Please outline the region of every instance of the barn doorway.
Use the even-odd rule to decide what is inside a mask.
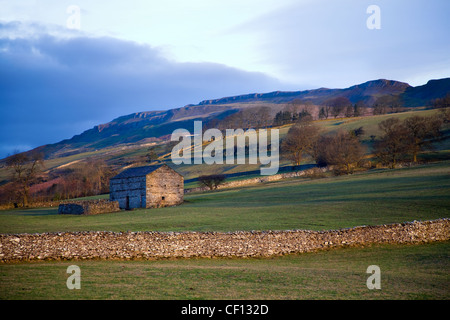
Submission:
[[[130,210],[130,201],[129,196],[126,196],[126,201],[125,208],[126,210]]]

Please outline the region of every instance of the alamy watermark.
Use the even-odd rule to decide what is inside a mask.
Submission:
[[[366,13],[371,15],[367,18],[366,23],[367,28],[371,30],[377,29],[381,29],[381,10],[379,6],[377,5],[371,5],[366,9]]]
[[[80,268],[76,265],[72,265],[68,267],[66,273],[71,274],[68,278],[66,282],[66,284],[67,288],[71,290],[76,289],[81,289],[81,272]]]
[[[366,273],[371,274],[368,278],[366,282],[367,288],[371,290],[376,289],[381,289],[381,271],[379,266],[375,265],[371,265],[367,268]]]
[[[66,13],[71,15],[66,19],[66,25],[68,29],[72,29],[79,30],[81,29],[81,10],[79,6],[75,5],[71,5],[67,7],[66,12]]]
[[[186,129],[176,129],[171,136],[171,141],[180,141],[171,151],[171,159],[174,164],[220,164],[246,164],[248,158],[248,164],[259,164],[267,166],[259,168],[261,175],[272,175],[277,173],[279,168],[279,133],[278,129],[257,129],[249,129],[245,131],[242,129],[225,129],[225,138],[221,130],[214,128],[209,129],[203,132],[202,121],[194,121],[194,133],[192,134]],[[205,142],[208,144],[203,148]]]

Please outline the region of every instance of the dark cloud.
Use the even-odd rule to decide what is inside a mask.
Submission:
[[[62,37],[39,33],[24,37],[0,37],[0,158],[5,156],[15,148],[35,147],[69,138],[97,124],[107,122],[116,117],[134,112],[174,108],[208,99],[253,92],[261,92],[279,89],[280,82],[261,73],[248,72],[213,63],[177,63],[164,58],[159,50],[150,46],[108,37],[95,38],[84,35],[73,37]],[[17,23],[0,26],[1,32],[23,29],[23,25]]]

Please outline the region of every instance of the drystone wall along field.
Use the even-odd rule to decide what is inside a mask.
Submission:
[[[217,187],[217,189],[222,189],[239,187],[269,182],[292,178],[303,177],[314,175],[322,174],[332,169],[332,167],[316,168],[317,167],[309,169],[304,170],[265,176],[253,178],[234,181],[225,182]],[[200,192],[209,191],[209,188],[204,186],[202,187],[196,187],[183,190],[186,193]]]
[[[119,204],[117,201],[112,201],[101,199],[97,200],[89,200],[69,202],[65,203],[61,203],[58,208],[58,214],[74,214],[93,215],[98,214],[115,212],[120,211]]]
[[[283,231],[243,231],[223,233],[219,232],[108,232],[104,231],[90,232],[76,232],[29,234],[0,234],[0,262],[6,263],[10,262],[44,260],[95,259],[148,259],[171,258],[208,257],[264,257],[294,253],[298,253],[349,246],[361,246],[374,244],[407,243],[419,243],[450,240],[450,219],[439,219],[430,221],[417,221],[405,223],[374,226],[364,226],[346,229],[323,231],[293,230]]]

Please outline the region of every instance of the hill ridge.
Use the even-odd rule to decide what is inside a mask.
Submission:
[[[385,95],[395,95],[401,97],[407,107],[416,107],[425,105],[433,99],[444,97],[450,90],[450,78],[429,80],[425,85],[413,87],[406,83],[394,80],[382,79],[372,80],[346,88],[336,89],[322,88],[299,91],[276,91],[265,93],[253,93],[200,101],[197,105],[188,105],[174,109],[136,112],[118,117],[107,123],[97,125],[92,128],[72,137],[53,144],[44,145],[27,152],[38,151],[44,153],[45,158],[55,158],[120,145],[155,142],[163,140],[176,129],[185,128],[193,133],[193,121],[197,120],[208,121],[213,119],[218,120],[245,108],[264,105],[269,106],[272,113],[278,111],[283,108],[285,104],[296,99],[304,101],[309,101],[315,105],[322,105],[326,100],[342,96],[347,98],[353,103],[363,101],[370,107],[378,97]]]

